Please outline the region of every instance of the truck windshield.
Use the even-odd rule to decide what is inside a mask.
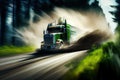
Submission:
[[[48,27],[47,30],[49,33],[63,33],[65,29],[64,26],[57,26],[55,27]]]

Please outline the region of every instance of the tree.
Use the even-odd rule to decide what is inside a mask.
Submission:
[[[0,0],[0,46],[2,42],[1,41],[1,9],[2,5],[1,7],[2,3],[1,2],[3,1]]]
[[[109,12],[114,15],[115,15],[114,21],[119,23],[117,24],[120,24],[120,0],[116,0],[116,2],[119,4],[116,6],[110,6],[116,8],[118,10],[115,12]]]
[[[19,38],[13,35],[18,34],[15,30],[16,29],[23,28],[21,27],[29,26],[30,13],[31,5],[31,0],[13,0],[13,32],[12,43],[15,45],[21,45],[21,44],[24,45],[22,43],[24,42]],[[17,43],[21,43],[19,44]]]
[[[30,17],[30,10],[31,4],[31,0],[16,0],[15,3],[14,7],[15,6],[16,6],[15,9],[15,15],[14,15],[16,18],[16,26],[14,27],[18,28],[24,26],[28,26],[29,25],[28,21]]]
[[[6,7],[7,1],[3,0],[1,2],[1,27],[2,25],[1,29],[0,33],[1,31],[1,43],[2,45],[5,44],[6,40],[5,36],[6,30],[6,22],[7,10],[7,5]]]
[[[118,46],[119,48],[120,46],[120,0],[116,0],[116,2],[119,4],[116,6],[111,6],[114,7],[118,10],[115,12],[110,12],[114,15],[115,15],[114,21],[118,23],[118,25],[116,29],[117,38],[116,36],[117,40],[116,38],[116,43]]]
[[[14,0],[2,0],[1,3],[1,44],[4,45],[8,44],[6,45],[11,44],[11,38],[12,26],[11,21],[12,23],[12,6],[13,8],[12,1]]]

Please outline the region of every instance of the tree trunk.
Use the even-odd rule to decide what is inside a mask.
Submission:
[[[2,4],[0,0],[0,46],[2,44],[1,39],[1,9],[2,5],[1,7]]]
[[[12,33],[11,35],[12,29],[12,3],[11,5],[12,0],[3,0],[1,6],[1,44],[4,45],[11,45],[11,42],[12,38],[11,40]]]
[[[7,9],[6,8],[6,3],[5,5],[6,1],[2,1],[2,5],[0,6],[2,6],[1,11],[1,32],[0,30],[1,34],[1,45],[4,45],[6,41],[5,35],[6,31],[6,13]]]

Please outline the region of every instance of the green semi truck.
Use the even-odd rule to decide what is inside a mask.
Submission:
[[[63,48],[62,47],[64,44],[66,45],[69,45],[70,44],[71,32],[71,25],[67,24],[67,23],[66,19],[62,18],[59,18],[57,23],[55,22],[48,24],[47,29],[44,31],[43,32],[44,36],[43,34],[44,41],[41,42],[41,50],[50,50]]]

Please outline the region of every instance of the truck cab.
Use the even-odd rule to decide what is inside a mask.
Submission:
[[[41,49],[44,50],[49,50],[58,49],[62,48],[62,45],[65,44],[69,44],[70,40],[70,25],[68,25],[65,19],[61,18],[58,20],[58,23],[54,23],[56,22],[48,24],[47,29],[44,31],[43,32],[44,36],[43,34],[44,41],[41,42]]]

